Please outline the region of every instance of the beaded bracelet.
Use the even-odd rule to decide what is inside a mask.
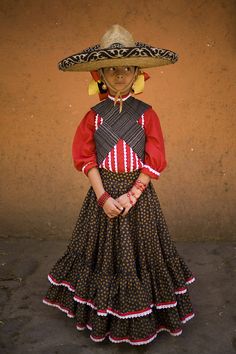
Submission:
[[[147,186],[147,184],[146,184],[140,180],[137,180],[136,182],[144,186],[145,189]]]
[[[134,186],[136,186],[139,190],[143,191],[142,192],[146,189],[147,185],[139,180],[137,180],[136,182],[135,180]]]
[[[131,198],[130,192],[128,192],[127,195],[129,198],[130,204],[133,205],[134,205],[134,203]]]
[[[111,197],[109,193],[105,191],[100,197],[97,201],[98,205],[99,204],[102,208],[105,203],[107,199]]]
[[[136,199],[137,202],[138,198],[139,197],[136,197],[134,192],[131,190],[130,191],[131,195],[135,197],[134,198]]]
[[[131,189],[127,194],[127,195],[129,198],[130,203],[133,207],[134,203],[135,205],[138,199],[135,195],[135,194]],[[135,197],[134,198],[137,200],[134,202],[132,201],[131,196],[131,195]]]

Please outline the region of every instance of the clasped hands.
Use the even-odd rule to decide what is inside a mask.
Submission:
[[[111,197],[107,199],[103,206],[103,209],[106,214],[109,218],[114,218],[120,215],[123,217],[127,215],[129,211],[136,203],[142,192],[136,188],[132,188],[131,191],[132,191],[134,195],[132,195],[129,191],[130,195],[129,197],[127,192],[115,199]]]

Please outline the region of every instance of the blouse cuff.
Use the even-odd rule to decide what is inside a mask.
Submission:
[[[88,176],[88,172],[91,168],[96,167],[98,167],[98,164],[95,162],[89,162],[85,164],[82,168],[82,172],[87,176]]]
[[[160,172],[157,171],[152,168],[148,165],[144,164],[143,167],[142,167],[140,172],[141,172],[148,175],[152,178],[155,179],[159,179],[160,175]]]

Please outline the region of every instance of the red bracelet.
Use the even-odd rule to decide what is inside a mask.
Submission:
[[[101,206],[102,208],[105,203],[107,199],[111,197],[109,193],[105,191],[100,197],[97,201],[100,206]]]

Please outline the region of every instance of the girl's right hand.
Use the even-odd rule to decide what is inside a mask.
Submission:
[[[106,214],[109,218],[114,218],[118,216],[123,210],[123,208],[121,204],[116,200],[111,197],[109,197],[106,201],[103,206],[103,209]]]

